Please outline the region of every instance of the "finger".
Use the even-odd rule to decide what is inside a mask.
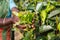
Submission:
[[[20,25],[16,25],[17,28],[21,29],[25,29],[26,27],[27,26]]]

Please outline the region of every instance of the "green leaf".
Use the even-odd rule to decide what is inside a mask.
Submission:
[[[33,30],[31,28],[31,30],[26,32],[24,37],[23,40],[32,40],[33,34]]]
[[[60,22],[57,27],[57,28],[60,32]]]
[[[43,7],[43,3],[41,2],[39,3],[38,3],[36,7],[36,11],[41,11],[42,7]]]
[[[39,27],[39,31],[40,33],[48,31],[52,29],[54,29],[49,25],[41,25],[43,26]]]
[[[58,14],[60,14],[60,9],[56,9],[51,12],[50,13],[48,16],[48,18],[50,18]]]
[[[42,10],[40,15],[42,23],[43,25],[45,22],[45,20],[47,15],[46,10]]]

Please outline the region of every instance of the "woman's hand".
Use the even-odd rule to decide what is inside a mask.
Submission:
[[[15,23],[20,21],[20,20],[17,16],[13,14],[12,17],[12,21],[15,25]],[[25,29],[27,27],[24,25],[16,25],[17,28],[21,29]],[[13,12],[17,12],[18,14],[19,10],[15,7],[13,8],[12,9],[12,14]],[[15,14],[16,14],[17,13],[15,13]]]
[[[12,22],[15,23],[19,21],[19,18],[16,15],[13,14],[13,12],[17,12],[18,14],[19,10],[15,7],[12,8]],[[15,14],[17,14],[15,13]]]

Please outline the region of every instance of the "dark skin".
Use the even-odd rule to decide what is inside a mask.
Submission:
[[[8,24],[9,25],[10,24],[18,21],[18,17],[16,16],[14,16],[10,18],[3,18],[5,19],[1,18],[0,19],[0,26],[4,25],[2,26],[4,26]],[[12,12],[13,11],[19,12],[17,10],[19,9],[16,8],[12,8]],[[4,21],[4,22],[3,23],[3,21]]]
[[[0,18],[0,26],[10,25],[8,24],[12,23],[12,19],[10,18],[5,18],[5,19]],[[6,21],[3,23],[4,19]]]
[[[6,19],[0,18],[0,27],[1,25],[4,29],[6,27],[10,25],[14,24],[19,21],[19,18],[17,16],[13,15],[13,17],[9,18],[4,18]],[[20,29],[24,29],[26,27],[23,25],[18,25],[17,27]],[[14,12],[12,11],[19,12],[19,10],[15,7],[14,8],[13,7],[11,11]],[[3,21],[4,21],[4,22],[3,23]],[[5,26],[5,27],[4,27],[4,26]]]

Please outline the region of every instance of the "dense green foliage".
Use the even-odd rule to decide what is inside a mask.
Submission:
[[[27,25],[26,31],[24,31],[24,36],[22,40],[60,40],[60,33],[59,35],[60,31],[60,2],[47,0],[43,1],[45,0],[15,0],[15,1],[17,5],[17,7],[20,11],[20,13],[23,13],[24,12],[26,13],[21,16],[20,17],[20,22],[21,20],[20,25],[21,23]],[[34,28],[31,28],[34,23],[35,27],[35,30],[32,29]],[[35,20],[34,21],[34,22],[31,21]],[[21,12],[21,11],[22,11],[23,12]],[[33,15],[34,15],[34,16],[33,17]],[[28,27],[28,25],[29,25],[29,26]]]

